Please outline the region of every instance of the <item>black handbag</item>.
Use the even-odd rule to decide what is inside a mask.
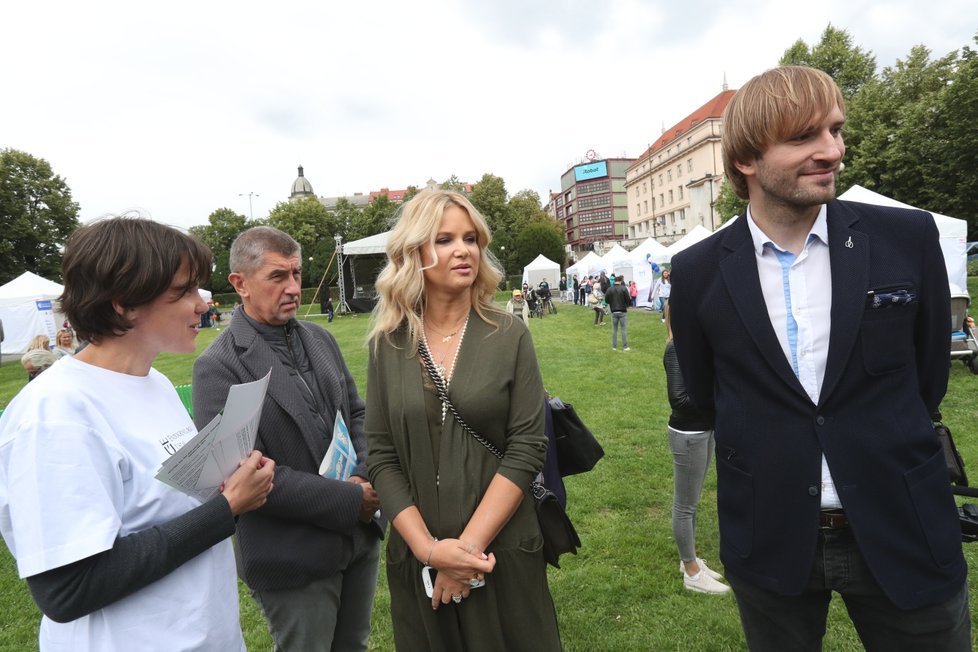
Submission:
[[[535,478],[530,487],[534,500],[539,525],[544,542],[543,552],[546,562],[559,569],[559,555],[566,553],[577,554],[577,550],[581,545],[580,539],[563,506],[552,492],[542,484],[542,473]],[[504,455],[494,444],[478,434],[465,422],[448,397],[444,381],[437,372],[430,354],[423,343],[419,343],[418,351],[439,398],[452,414],[459,425],[499,460]]]
[[[567,476],[590,471],[604,455],[604,450],[589,429],[584,425],[571,404],[562,402],[557,396],[550,400],[557,446],[557,458],[561,476]]]
[[[949,428],[942,423],[940,412],[934,414],[934,425],[935,433],[941,443],[949,475],[949,479],[952,484],[962,486],[968,486],[968,481],[964,466],[964,462],[955,445]]]

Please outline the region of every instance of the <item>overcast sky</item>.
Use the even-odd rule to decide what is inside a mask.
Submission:
[[[46,159],[70,185],[84,220],[137,207],[160,221],[185,227],[205,223],[211,211],[226,206],[248,216],[250,191],[254,217],[262,217],[287,197],[299,163],[319,196],[423,185],[428,178],[476,182],[486,171],[502,177],[510,194],[527,187],[542,195],[559,188],[560,175],[593,148],[602,157],[639,156],[658,135],[719,92],[725,75],[731,89],[772,65],[797,38],[814,44],[828,23],[848,30],[856,44],[874,53],[879,67],[891,66],[917,43],[929,47],[934,58],[973,43],[977,27],[974,0],[886,0],[832,0],[802,4],[772,0],[677,2],[629,0],[414,0],[410,2],[230,2],[173,0],[163,3],[58,0],[50,2],[5,2],[0,10],[0,148],[12,147]]]

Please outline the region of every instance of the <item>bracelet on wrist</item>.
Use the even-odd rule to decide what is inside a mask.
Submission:
[[[428,552],[427,558],[425,562],[425,566],[429,566],[431,558],[434,548],[438,541],[438,538],[433,538],[431,545]]]

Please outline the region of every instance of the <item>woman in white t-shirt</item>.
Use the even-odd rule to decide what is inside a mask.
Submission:
[[[172,228],[145,219],[126,217],[101,220],[80,228],[71,237],[63,257],[64,292],[60,306],[88,346],[73,357],[66,357],[22,390],[0,417],[0,530],[42,613],[39,638],[40,650],[245,650],[239,623],[236,578],[230,540],[237,515],[261,507],[272,488],[275,463],[255,451],[223,482],[223,492],[203,503],[155,479],[161,464],[197,432],[170,381],[150,367],[159,352],[194,353],[200,314],[207,309],[196,288],[210,277],[211,253],[203,243]]]

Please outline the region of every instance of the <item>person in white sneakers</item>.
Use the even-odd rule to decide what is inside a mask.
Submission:
[[[686,589],[702,593],[721,594],[730,592],[730,587],[722,582],[722,575],[710,569],[704,560],[697,556],[695,548],[695,519],[697,506],[714,449],[714,437],[712,416],[699,410],[690,403],[680,369],[673,342],[668,302],[664,309],[667,337],[663,361],[666,373],[668,397],[672,409],[668,425],[669,442],[674,462],[674,493],[672,527],[681,560],[680,565]]]

